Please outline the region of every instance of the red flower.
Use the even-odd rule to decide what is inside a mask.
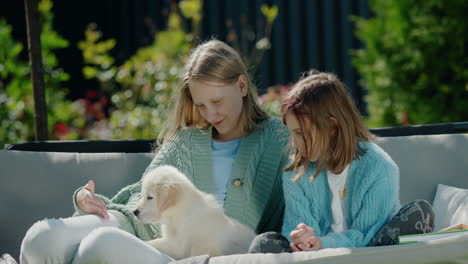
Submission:
[[[93,90],[88,90],[86,93],[86,97],[90,99],[94,99],[98,97],[98,95],[97,91]]]
[[[61,135],[65,135],[69,133],[69,128],[66,123],[60,122],[55,123],[55,124],[53,129],[56,134]]]
[[[285,86],[281,86],[279,89],[280,94],[283,95],[287,93],[289,91],[290,87],[291,86],[286,85]]]
[[[101,96],[100,102],[102,106],[106,106],[108,104],[108,100],[107,97],[103,96],[102,98]]]

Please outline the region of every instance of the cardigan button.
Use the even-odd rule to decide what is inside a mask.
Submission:
[[[233,184],[234,187],[238,188],[242,185],[242,181],[239,179],[235,179],[232,184]]]

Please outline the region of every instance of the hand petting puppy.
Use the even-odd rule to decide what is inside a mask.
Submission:
[[[302,223],[297,226],[297,228],[290,233],[290,237],[292,242],[290,245],[291,249],[295,252],[300,251],[314,251],[322,249],[322,244],[319,238],[315,236],[312,228]]]

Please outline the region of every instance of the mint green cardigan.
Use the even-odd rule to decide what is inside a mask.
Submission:
[[[225,213],[258,233],[269,231],[281,231],[284,204],[282,186],[282,175],[283,169],[287,162],[287,146],[289,134],[287,129],[278,118],[271,118],[264,121],[251,133],[243,138],[234,163],[225,203]],[[215,190],[212,171],[211,146],[211,129],[206,130],[196,129],[186,129],[180,131],[160,148],[145,173],[152,168],[162,165],[173,165],[182,172],[202,191],[214,194]],[[119,228],[131,233],[144,240],[149,240],[160,236],[159,226],[154,224],[143,224],[132,214],[140,195],[141,185],[141,180],[122,189],[110,199],[101,195],[97,195],[106,205],[110,214],[115,215],[119,220]],[[81,188],[74,193],[75,216],[88,214],[76,206],[76,194]],[[242,181],[242,185],[236,188],[231,182],[238,179]],[[213,230],[218,233],[223,230]]]

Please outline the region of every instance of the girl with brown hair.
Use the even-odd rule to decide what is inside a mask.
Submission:
[[[283,176],[283,190],[285,197],[285,213],[281,234],[273,232],[258,235],[251,245],[250,252],[285,252],[318,250],[325,248],[389,245],[398,243],[398,235],[432,232],[434,217],[430,203],[423,200],[414,201],[401,209],[399,198],[399,169],[389,155],[373,142],[374,137],[365,126],[359,113],[345,87],[335,75],[313,70],[296,83],[288,93],[282,104],[282,119],[291,132],[292,159]]]

